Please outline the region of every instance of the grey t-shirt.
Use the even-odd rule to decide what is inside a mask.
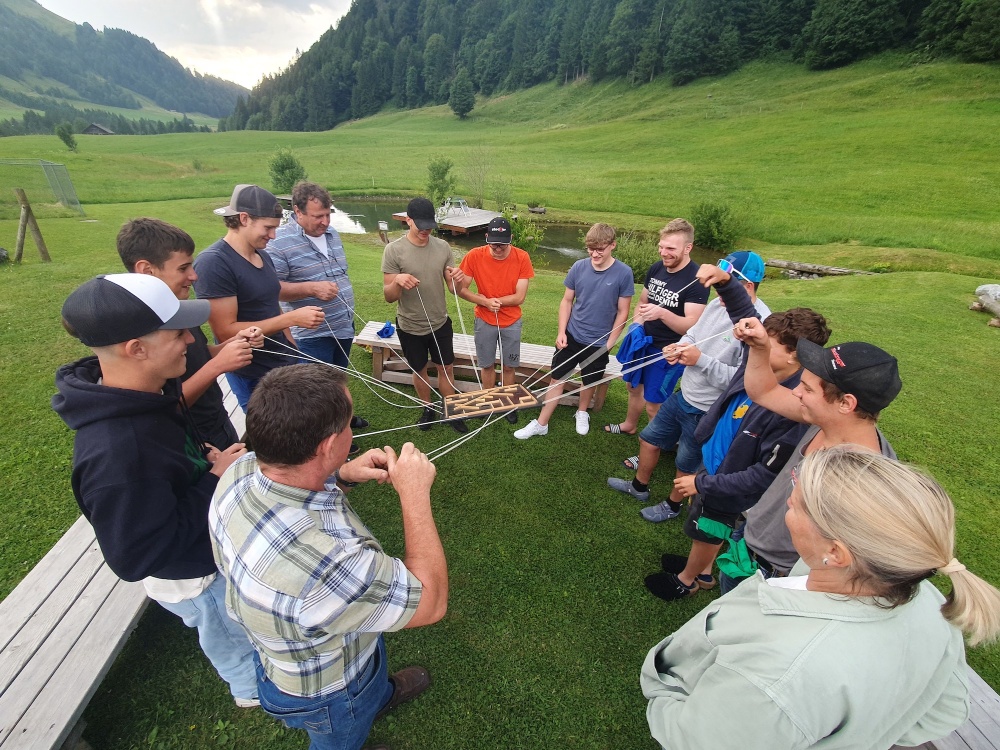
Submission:
[[[601,346],[605,345],[615,321],[619,297],[633,297],[635,292],[633,273],[629,266],[616,260],[607,268],[601,271],[595,270],[589,257],[575,262],[567,274],[563,285],[574,291],[575,297],[567,328],[568,333],[579,343],[586,346],[594,345]]]
[[[786,502],[792,491],[791,472],[804,460],[804,451],[821,429],[814,425],[809,427],[785,465],[762,496],[758,503],[746,512],[745,539],[749,548],[763,557],[780,571],[787,573],[799,559],[799,554],[795,549],[785,522]],[[894,450],[881,432],[877,431],[882,456],[897,459]]]
[[[402,291],[398,301],[397,320],[399,327],[407,333],[418,335],[426,335],[441,327],[448,318],[445,286],[444,269],[454,265],[453,253],[447,242],[432,236],[425,247],[413,245],[405,235],[385,246],[381,269],[383,273],[394,274],[406,273],[414,276],[421,282],[416,288]]]

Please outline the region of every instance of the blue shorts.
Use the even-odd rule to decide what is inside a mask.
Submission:
[[[662,404],[673,392],[684,370],[684,366],[679,364],[670,365],[665,359],[661,358],[652,361],[638,370],[639,378],[639,383],[643,385],[643,396],[645,403]]]
[[[682,473],[693,474],[697,472],[702,462],[701,446],[695,441],[694,434],[700,420],[705,413],[687,403],[678,391],[665,401],[654,418],[639,435],[642,440],[663,450],[671,450],[677,444],[677,453],[675,459],[675,467]]]

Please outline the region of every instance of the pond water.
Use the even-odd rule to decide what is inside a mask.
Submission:
[[[338,232],[348,234],[377,233],[379,220],[387,222],[392,233],[398,232],[402,225],[391,217],[393,213],[405,211],[406,201],[349,200],[335,200],[331,224]],[[566,272],[575,261],[585,256],[582,234],[587,228],[580,225],[544,224],[545,234],[541,246],[531,255],[534,267]],[[483,233],[482,234],[445,236],[449,243],[467,250],[485,243]],[[698,263],[713,263],[717,260],[716,253],[696,249],[692,253],[692,259]],[[656,243],[651,235],[650,244]]]

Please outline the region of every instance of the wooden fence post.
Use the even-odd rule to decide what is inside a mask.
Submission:
[[[20,188],[13,188],[21,208],[14,262],[18,263],[22,260],[26,229],[30,229],[35,243],[43,262],[50,262],[51,260],[39,227],[24,190]]]

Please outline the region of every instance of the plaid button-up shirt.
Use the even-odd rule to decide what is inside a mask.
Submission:
[[[253,452],[233,464],[220,480],[208,514],[216,562],[227,578],[227,608],[248,632],[268,676],[280,690],[293,696],[318,697],[340,690],[357,675],[375,651],[379,633],[402,629],[415,612],[422,592],[421,584],[399,560],[386,554],[331,479],[324,492],[310,491],[273,482],[261,473]]]
[[[336,282],[340,291],[332,300],[324,301],[311,297],[280,304],[284,310],[313,305],[322,307],[326,317],[324,323],[314,329],[292,327],[292,334],[296,339],[309,338],[335,337],[340,339],[353,338],[355,301],[352,284],[348,276],[348,265],[344,248],[339,234],[329,226],[321,240],[326,243],[327,255],[322,253],[293,219],[278,229],[275,239],[270,241],[266,250],[272,261],[279,280],[288,282],[327,281]]]

